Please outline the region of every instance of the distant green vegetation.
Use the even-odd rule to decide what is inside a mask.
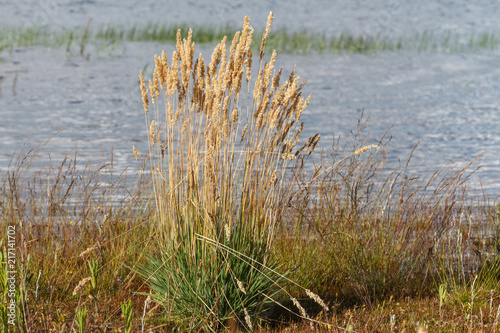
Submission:
[[[272,30],[267,42],[269,47],[275,49],[281,53],[303,54],[310,53],[340,53],[344,52],[370,54],[386,51],[413,50],[421,52],[435,51],[450,53],[471,52],[497,49],[500,44],[500,37],[492,32],[472,33],[467,36],[461,35],[451,32],[436,34],[426,31],[409,36],[396,38],[380,36],[355,35],[346,30],[334,36],[307,30],[292,31],[283,28]],[[88,43],[93,44],[99,48],[116,47],[120,42],[175,42],[177,29],[181,29],[184,37],[191,28],[186,24],[169,25],[156,23],[150,23],[146,25],[126,27],[115,25],[94,26],[61,30],[53,30],[44,28],[0,27],[0,51],[17,47],[40,46],[55,48],[66,47],[67,52],[78,47],[81,53]],[[214,27],[193,27],[193,40],[199,44],[219,42],[224,36],[233,37],[235,29],[230,26]],[[256,31],[256,36],[262,35],[262,31]]]

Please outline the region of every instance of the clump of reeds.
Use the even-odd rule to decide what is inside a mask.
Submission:
[[[175,212],[172,208],[179,205],[178,199],[184,199],[183,206],[196,208],[206,221],[212,221],[204,227],[212,229],[215,216],[222,215],[228,219],[227,224],[231,229],[237,216],[245,217],[247,222],[266,227],[275,222],[280,210],[275,200],[280,194],[280,181],[283,177],[287,161],[295,159],[295,152],[303,126],[299,117],[309,101],[301,96],[303,84],[293,71],[285,82],[280,85],[281,70],[274,72],[276,52],[272,54],[271,59],[263,64],[263,49],[268,32],[264,34],[259,58],[261,63],[253,89],[253,94],[249,95],[252,60],[251,46],[253,31],[246,17],[243,31],[235,34],[228,55],[225,37],[216,48],[208,66],[202,56],[193,61],[194,45],[191,40],[192,33],[182,42],[180,30],[177,36],[177,47],[169,66],[165,53],[155,59],[154,77],[149,82],[149,92],[141,74],[141,88],[149,131],[150,151],[159,216],[164,226],[173,231],[182,226],[176,225]],[[319,141],[313,140],[300,149],[311,148]],[[161,91],[165,105],[164,109],[158,106]],[[240,200],[243,204],[238,215],[234,210]],[[149,110],[150,100],[154,106],[154,116]],[[251,201],[253,212],[244,206]]]
[[[140,82],[149,138],[149,157],[152,173],[159,226],[164,235],[158,259],[151,258],[151,265],[142,269],[154,292],[153,297],[168,309],[172,320],[188,328],[206,326],[216,330],[235,318],[248,329],[279,289],[276,285],[283,276],[277,274],[270,255],[277,224],[282,220],[287,189],[284,182],[287,164],[298,156],[311,153],[319,140],[319,135],[312,138],[299,148],[299,140],[303,127],[300,118],[310,99],[302,97],[303,83],[293,70],[282,83],[282,69],[275,70],[276,51],[264,62],[264,50],[272,19],[271,13],[260,44],[258,76],[252,83],[252,43],[254,31],[246,16],[242,30],[236,33],[228,49],[225,36],[216,47],[208,63],[201,54],[195,61],[191,29],[186,39],[182,39],[180,29],[177,34],[176,50],[168,62],[165,52],[155,58],[155,67],[152,79],[146,82],[141,73]]]

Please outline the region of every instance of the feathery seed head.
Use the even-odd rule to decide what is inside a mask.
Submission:
[[[253,326],[251,320],[251,319],[248,312],[246,308],[244,308],[245,321],[247,325],[251,332],[252,330],[253,332]]]
[[[237,284],[237,285],[239,289],[242,293],[246,295],[247,293],[247,291],[246,291],[242,282],[236,278],[235,277]]]
[[[311,291],[312,290],[306,289],[305,291],[307,295],[323,308],[325,311],[326,312],[330,311],[328,307],[321,298],[316,294]]]
[[[291,297],[292,303],[299,309],[300,313],[303,318],[309,318],[305,310],[300,304],[295,297]]]
[[[316,146],[320,139],[320,135],[318,134],[316,134],[313,138],[310,145],[309,144],[308,150],[308,154],[311,154],[314,150]]]
[[[309,95],[305,101],[301,97],[297,108],[297,109],[296,113],[295,118],[297,121],[300,119],[302,112],[308,105],[311,97],[311,95]]]
[[[276,184],[277,178],[277,170],[276,171],[275,169],[271,175],[269,182],[269,185],[273,185]]]
[[[139,78],[140,82],[140,86],[143,103],[143,105],[145,112],[148,112],[148,107],[149,103],[147,95],[147,90],[145,84],[144,78],[142,72],[143,71],[140,71]]]
[[[243,129],[241,137],[241,140],[242,142],[248,129],[248,125],[247,123]]]
[[[92,279],[91,277],[87,277],[83,279],[82,279],[74,289],[72,295],[75,296],[76,296],[79,291]]]
[[[97,246],[92,246],[94,247],[90,247],[83,251],[83,252],[79,254],[79,257],[83,257],[87,254],[95,250],[96,248],[97,250]]]
[[[159,57],[155,54],[154,58],[155,62],[155,72],[157,72],[158,76],[158,80],[161,88],[163,91],[164,87],[164,83],[163,66],[162,62],[160,57]]]
[[[381,148],[377,145],[368,145],[370,146],[365,146],[361,148],[354,151],[352,155],[355,155],[363,153],[373,148],[376,148],[377,151]]]
[[[296,159],[296,155],[288,153],[285,153],[281,155],[282,159],[285,160],[291,160]]]
[[[183,123],[181,129],[181,133],[184,133],[186,129],[189,122],[189,118],[186,118]]]
[[[248,83],[251,79],[251,75],[252,57],[252,50],[253,49],[249,48],[247,58],[246,58],[244,63],[246,67],[246,80]]]
[[[270,83],[272,70],[274,69],[275,59],[276,61],[276,54],[277,56],[276,50],[273,50],[273,52],[271,58],[271,59],[265,70],[264,78],[264,85],[266,90]]]
[[[180,110],[176,111],[174,118],[174,123],[175,125],[178,121],[182,112],[183,111]]]
[[[135,157],[135,158],[137,161],[139,157],[143,155],[141,153],[134,145],[133,148],[133,153]]]
[[[155,126],[155,120],[153,120],[150,125],[149,130],[149,136],[151,144],[152,145],[154,145],[156,141]]]
[[[182,48],[182,42],[181,29],[178,29],[176,35],[176,45],[177,51],[180,55],[181,54]]]
[[[232,113],[229,124],[231,127],[231,125],[236,123],[238,119],[238,110],[235,108],[232,112]]]
[[[159,78],[160,73],[159,72],[159,68],[156,67],[153,72],[153,85],[156,97],[157,98],[158,98],[160,89]]]
[[[153,83],[150,79],[149,82],[149,90],[151,98],[153,105],[155,102],[155,89],[153,85]]]
[[[270,31],[270,26],[272,22],[273,18],[273,14],[272,10],[269,14],[266,26],[266,29],[264,33],[261,41],[260,52],[260,60],[262,60],[263,59],[265,43]]]

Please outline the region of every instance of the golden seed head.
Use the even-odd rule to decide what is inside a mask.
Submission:
[[[302,122],[299,128],[296,133],[295,138],[291,146],[291,150],[292,149],[295,147],[299,140],[299,138],[304,126],[304,122]]]
[[[248,51],[248,56],[245,60],[246,72],[246,80],[248,83],[251,79],[251,75],[252,57],[252,51],[250,47]]]
[[[262,93],[261,85],[263,84],[262,78],[264,71],[264,69],[260,69],[258,73],[257,79],[256,79],[254,87],[253,96],[255,101],[257,101],[259,100]]]
[[[269,113],[269,127],[270,129],[274,129],[276,126],[279,117],[280,109],[281,111],[281,106],[276,106],[278,105],[273,102],[273,105]]]
[[[185,133],[184,132],[186,129],[189,122],[189,118],[186,118],[183,123],[181,129],[181,133]]]
[[[377,151],[381,148],[377,145],[368,145],[370,146],[365,146],[361,148],[354,151],[352,155],[355,155],[363,153],[373,148],[376,148]]]
[[[320,139],[320,135],[318,134],[316,134],[312,139],[310,144],[308,148],[308,154],[311,154],[314,150],[316,146]]]
[[[149,88],[150,94],[152,101],[153,105],[155,102],[155,89],[153,85],[153,83],[150,79],[149,81]]]
[[[155,64],[155,71],[157,71],[159,76],[159,83],[161,87],[161,89],[165,89],[164,88],[162,80],[162,76],[163,66],[161,60],[162,59],[155,54],[154,58]]]
[[[166,75],[169,68],[167,59],[165,51],[163,49],[161,57],[162,70],[163,80],[165,84]]]
[[[247,325],[251,332],[252,330],[253,332],[253,326],[251,320],[251,319],[248,312],[246,308],[244,308],[245,321]]]
[[[295,297],[291,297],[292,303],[299,309],[300,313],[301,314],[303,318],[309,318],[305,310],[300,304]]]
[[[324,302],[319,296],[308,289],[305,290],[305,291],[307,295],[323,308],[325,311],[326,312],[330,311],[328,307]]]
[[[275,169],[271,175],[269,182],[269,185],[273,185],[276,184],[277,178],[277,170],[276,171]]]
[[[173,125],[173,111],[171,103],[168,103],[167,108],[167,113],[168,119],[171,125],[172,123]]]
[[[297,113],[296,111],[295,119],[298,121],[300,119],[302,112],[308,105],[310,101],[311,97],[311,95],[309,95],[305,101],[301,98],[299,104],[297,108]]]
[[[266,29],[264,33],[261,41],[260,52],[260,59],[262,60],[264,52],[265,43],[270,31],[270,26],[272,22],[273,18],[273,14],[272,10],[269,14],[267,22]]]
[[[160,76],[159,69],[157,68],[155,68],[153,74],[153,83],[154,89],[156,96],[157,99],[159,95],[160,86],[159,81],[159,74]]]
[[[143,103],[143,105],[145,112],[148,112],[148,107],[149,103],[147,95],[147,92],[144,79],[142,72],[141,70],[140,73],[139,78],[140,82],[140,86]]]
[[[77,294],[91,279],[91,277],[87,277],[83,279],[82,279],[74,289],[72,294],[73,296],[77,295]]]
[[[135,157],[135,158],[137,161],[139,157],[143,155],[141,153],[134,145],[133,148],[133,153]]]
[[[90,247],[85,250],[81,253],[80,252],[79,257],[83,257],[87,254],[93,251],[98,247],[96,246],[92,246],[94,247]]]
[[[276,58],[276,54],[277,56],[276,50],[273,50],[273,51],[270,62],[267,64],[267,68],[265,68],[264,79],[264,85],[266,90],[270,83],[272,70],[274,69],[274,65]]]
[[[154,145],[156,141],[155,128],[155,120],[153,120],[150,125],[149,130],[150,139],[151,145]]]
[[[182,46],[182,42],[181,29],[178,29],[176,35],[176,45],[177,51],[180,55],[181,54]]]
[[[237,122],[238,118],[238,110],[235,108],[232,112],[232,114],[230,120],[230,125],[235,124]]]
[[[228,110],[229,96],[227,96],[224,98],[223,107],[223,111],[227,118]]]
[[[241,141],[243,141],[245,135],[248,129],[248,125],[247,123],[243,129],[241,137]]]
[[[242,293],[246,295],[247,293],[242,282],[236,278],[236,281],[239,289]]]

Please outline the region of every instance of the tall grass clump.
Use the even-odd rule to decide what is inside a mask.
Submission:
[[[276,229],[283,216],[284,205],[282,201],[288,190],[283,186],[287,164],[301,154],[310,153],[319,140],[319,135],[297,150],[297,144],[304,124],[300,122],[301,114],[308,104],[309,98],[304,99],[301,92],[304,85],[294,71],[281,83],[282,70],[275,71],[276,51],[269,60],[264,62],[264,48],[272,19],[271,13],[261,43],[257,78],[253,84],[251,78],[253,31],[246,16],[241,33],[237,31],[227,52],[226,37],[216,46],[208,66],[201,54],[195,61],[191,29],[187,38],[182,41],[180,29],[177,34],[177,45],[169,64],[164,51],[161,57],[155,56],[156,67],[148,91],[142,73],[140,79],[149,137],[150,160],[156,204],[158,225],[163,234],[158,253],[150,258],[149,267],[141,266],[143,275],[147,278],[155,300],[164,306],[172,321],[181,327],[193,329],[203,327],[214,331],[235,322],[251,330],[260,313],[264,311],[275,293],[280,290],[278,283],[283,276],[277,274],[271,251]]]

